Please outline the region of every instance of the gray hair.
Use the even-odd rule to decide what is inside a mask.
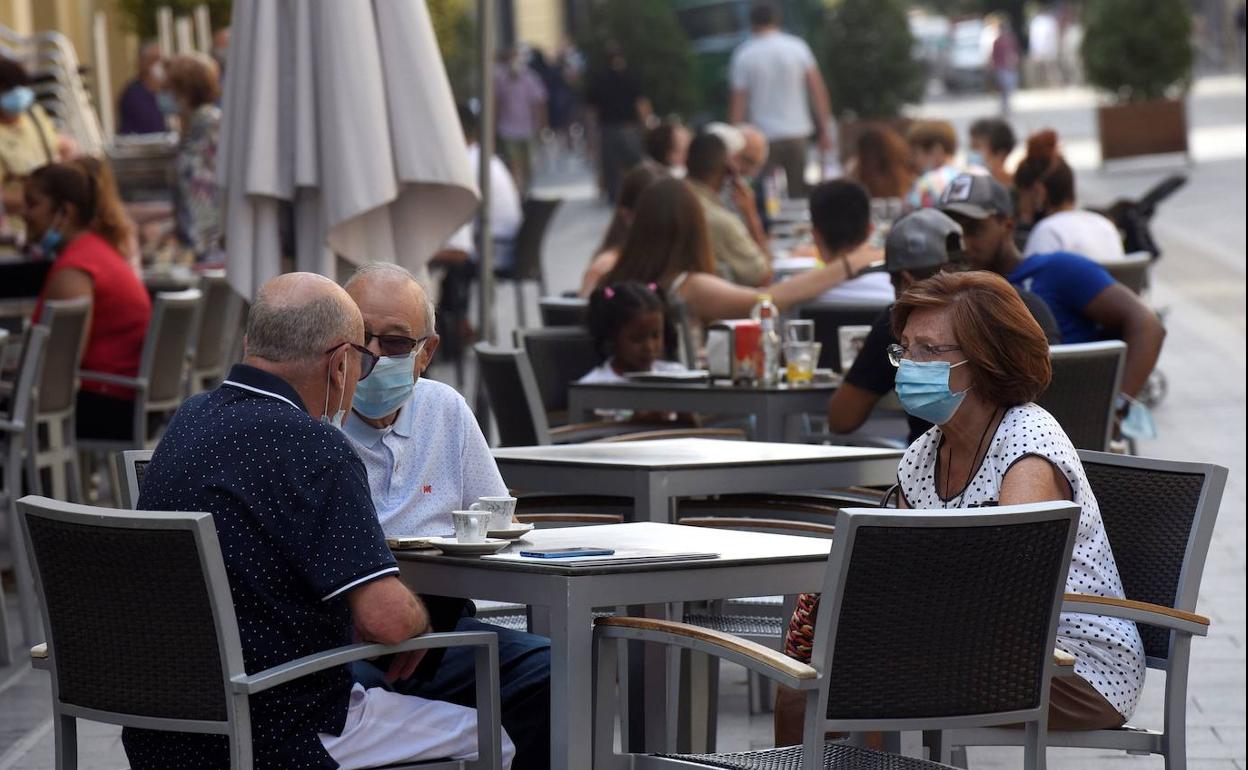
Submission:
[[[409,270],[397,264],[388,262],[370,262],[359,266],[346,282],[343,287],[349,292],[352,285],[371,276],[383,276],[396,279],[409,281],[420,289],[424,300],[423,304],[426,322],[425,334],[433,334],[436,328],[436,309],[429,287]]]
[[[296,304],[273,296],[262,288],[253,303],[248,314],[246,330],[246,351],[248,356],[254,356],[271,362],[288,363],[304,361],[320,356],[335,343],[344,339],[352,339],[357,332],[355,321],[344,306],[342,297],[322,296]]]

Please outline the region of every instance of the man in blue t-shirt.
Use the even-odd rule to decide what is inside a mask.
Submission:
[[[971,266],[1001,274],[1014,286],[1037,294],[1048,304],[1058,322],[1063,343],[1076,343],[1119,338],[1128,344],[1121,391],[1132,398],[1144,387],[1157,360],[1166,333],[1158,318],[1133,292],[1113,279],[1104,268],[1083,256],[1064,252],[1034,255],[1024,259],[1013,240],[1013,205],[1008,190],[988,175],[963,175],[954,179],[943,192],[939,207],[962,226],[966,260]]]

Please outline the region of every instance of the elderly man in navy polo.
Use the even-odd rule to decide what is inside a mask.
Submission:
[[[339,428],[359,380],[369,375],[377,358],[363,346],[364,326],[358,309],[344,290],[320,275],[294,273],[278,277],[260,289],[248,317],[244,360],[215,391],[192,397],[179,409],[153,456],[138,504],[142,510],[203,511],[211,513],[220,539],[248,672],[253,672],[352,641],[352,630],[363,640],[392,644],[429,631],[429,616],[421,600],[400,582],[373,506],[364,467]],[[476,714],[471,708],[355,684],[346,666],[277,687],[250,700],[256,768],[361,768],[438,758],[476,756]],[[226,767],[230,762],[226,737],[125,729],[122,743],[135,770]],[[421,661],[418,653],[395,657],[387,673],[391,679],[409,677]],[[515,747],[504,737],[504,762],[509,765]]]
[[[423,285],[406,269],[390,263],[374,263],[361,267],[345,286],[363,315],[365,344],[379,359],[374,373],[357,388],[343,430],[364,462],[381,526],[388,537],[451,534],[450,510],[465,509],[481,496],[504,495],[508,493],[472,411],[460,394],[448,385],[421,377],[438,346],[433,304]],[[462,600],[423,596],[436,631],[492,631],[498,634],[502,725],[516,743],[515,770],[545,770],[549,765],[550,730],[549,717],[550,642],[546,638],[483,623],[472,617],[473,605]],[[471,706],[475,704],[474,671],[471,653],[451,648],[440,661],[431,658],[412,676],[393,684],[397,691]],[[378,685],[383,672],[366,663],[352,666],[359,681]]]

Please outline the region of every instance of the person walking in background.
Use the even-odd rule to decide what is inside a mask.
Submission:
[[[167,130],[166,116],[157,99],[164,80],[163,53],[158,43],[150,40],[140,48],[138,63],[138,74],[123,90],[118,103],[118,134],[139,134],[163,132]]]
[[[933,207],[950,181],[960,173],[960,168],[953,162],[957,148],[957,136],[954,127],[946,121],[929,120],[916,122],[911,126],[907,136],[915,167],[920,174],[908,196],[907,201],[911,208]]]
[[[751,37],[733,52],[729,73],[731,92],[729,122],[735,125],[748,121],[763,131],[770,144],[770,167],[783,168],[790,197],[805,198],[808,192],[805,175],[809,137],[816,134],[821,153],[828,153],[834,148],[830,131],[831,111],[827,90],[810,47],[802,39],[781,31],[779,13],[770,5],[762,2],[750,11]]]
[[[1018,41],[1008,17],[1004,13],[993,14],[992,22],[996,28],[997,32],[992,46],[991,59],[995,82],[1000,96],[1000,114],[1003,119],[1008,119],[1011,112],[1011,99],[1018,85],[1018,70],[1020,58]]]
[[[1031,81],[1029,85],[1041,87],[1052,87],[1060,84],[1059,56],[1060,52],[1060,30],[1058,22],[1050,7],[1046,4],[1041,6],[1029,24],[1028,35],[1028,55],[1031,67]]]
[[[223,261],[221,250],[222,228],[221,203],[217,172],[217,154],[222,109],[217,105],[221,93],[216,61],[206,54],[194,53],[175,56],[169,61],[166,88],[178,106],[180,139],[175,165],[176,177],[174,191],[177,237],[181,245],[191,250],[198,263]]]
[[[531,70],[518,50],[509,50],[500,55],[500,63],[495,72],[495,92],[497,127],[500,149],[513,177],[521,190],[527,190],[531,183],[533,145],[540,131],[547,123],[547,91],[538,75]]]
[[[650,122],[652,111],[649,100],[643,94],[639,81],[617,43],[611,41],[606,44],[606,67],[592,78],[587,95],[588,105],[595,110],[599,133],[600,168],[602,189],[609,201],[613,203],[617,200],[624,173],[642,160],[642,126]]]

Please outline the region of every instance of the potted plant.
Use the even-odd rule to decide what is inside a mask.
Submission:
[[[1089,0],[1084,11],[1084,38],[1081,50],[1088,83],[1108,94],[1109,102],[1097,108],[1098,126],[1103,161],[1135,156],[1188,151],[1185,95],[1191,82],[1194,54],[1191,41],[1192,18],[1184,0],[1150,0],[1145,11],[1137,0]]]
[[[833,111],[838,120],[841,156],[852,151],[862,130],[871,122],[883,122],[904,133],[907,121],[900,116],[903,106],[921,101],[925,85],[924,66],[914,55],[915,42],[909,27],[906,4],[900,0],[838,0],[829,6],[821,36],[822,64]]]

